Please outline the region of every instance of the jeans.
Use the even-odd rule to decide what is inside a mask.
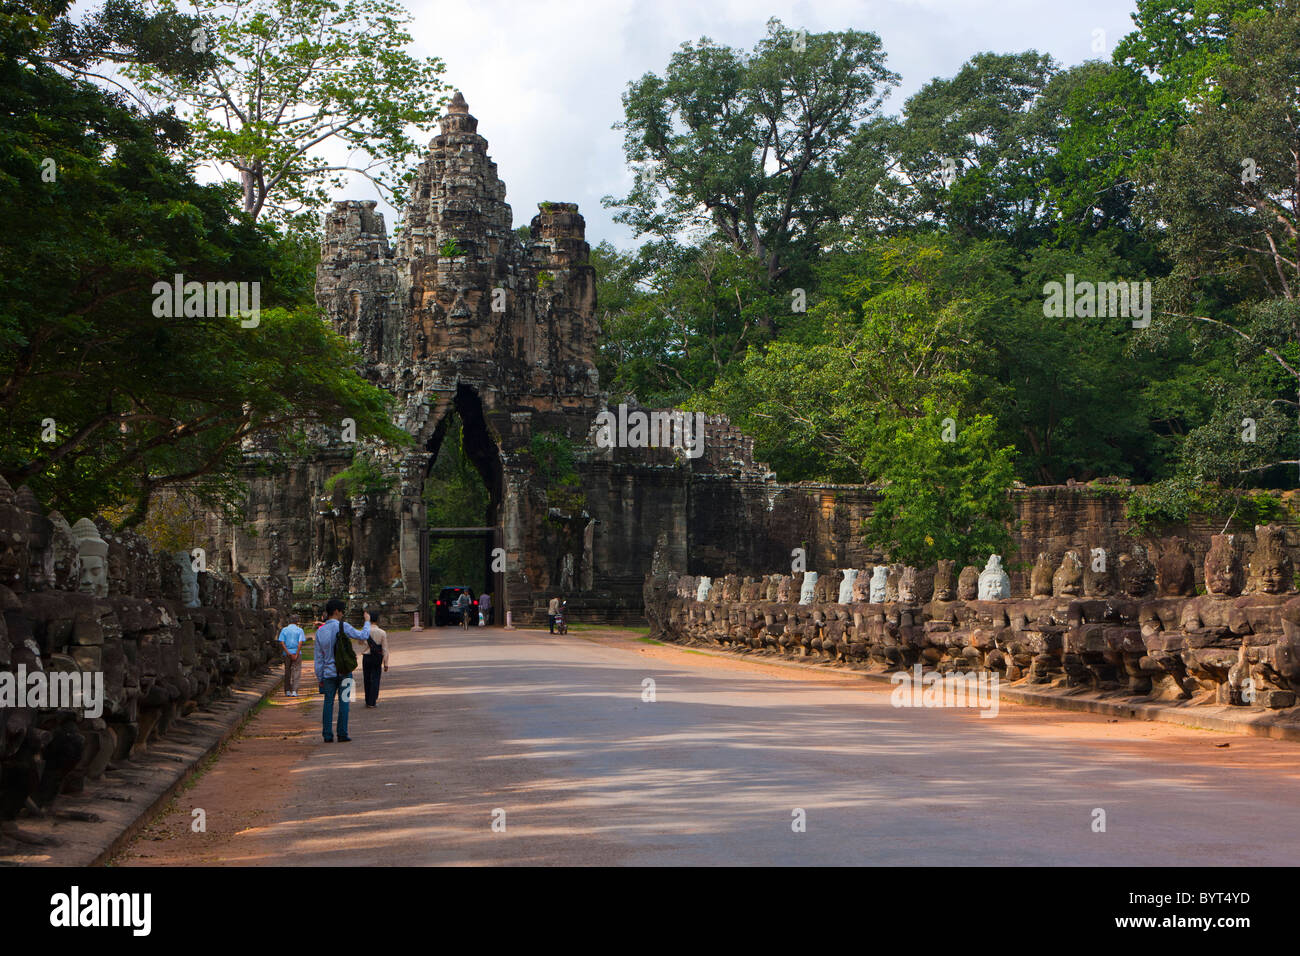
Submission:
[[[285,675],[284,680],[284,690],[286,694],[296,693],[299,689],[302,664],[301,652],[295,658],[285,653],[284,658]]]
[[[337,728],[339,738],[348,738],[348,722],[350,702],[354,695],[355,682],[351,673],[339,678],[326,678],[321,681],[321,690],[324,700],[322,719],[322,733],[325,740],[330,741],[334,740],[333,727],[334,699],[337,694],[339,701],[339,712]]]
[[[374,706],[377,702],[382,672],[382,655],[367,653],[362,656],[364,692],[365,702],[368,706]]]
[[[551,635],[555,633],[556,615],[552,614],[548,614],[549,627]]]

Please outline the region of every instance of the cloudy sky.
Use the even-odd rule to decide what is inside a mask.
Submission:
[[[1068,66],[1096,57],[1094,41],[1104,42],[1107,53],[1132,27],[1133,0],[897,0],[828,0],[755,3],[751,0],[595,0],[405,0],[414,17],[415,53],[443,58],[447,83],[462,91],[505,181],[516,225],[527,224],[540,201],[577,201],[586,219],[588,239],[593,245],[605,238],[624,248],[634,243],[630,231],[612,222],[611,213],[599,205],[602,195],[624,195],[630,183],[622,148],[622,133],[610,127],[623,117],[620,97],[628,82],[650,71],[661,74],[679,44],[702,36],[749,51],[765,33],[766,20],[774,15],[791,28],[817,32],[850,28],[876,32],[882,39],[888,66],[902,78],[885,107],[895,113],[906,98],[935,76],[951,77],[970,56],[985,51],[1004,53],[1036,48]],[[377,198],[362,180],[347,198]]]

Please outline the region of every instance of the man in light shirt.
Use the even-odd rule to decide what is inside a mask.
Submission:
[[[284,679],[285,697],[297,697],[301,673],[301,644],[305,639],[305,635],[299,624],[299,615],[293,614],[290,618],[290,623],[282,629],[277,639],[283,645],[285,674]]]
[[[370,611],[368,618],[370,626],[367,644],[369,649],[362,657],[365,707],[376,707],[382,672],[387,672],[389,664],[389,644],[386,632],[378,626],[378,615]]]
[[[550,631],[551,635],[555,633],[556,618],[560,611],[560,600],[558,596],[550,599],[548,606],[548,614]]]
[[[339,674],[335,665],[334,656],[335,645],[341,634],[347,639],[364,642],[369,635],[370,623],[368,613],[361,632],[342,619],[346,606],[340,599],[331,599],[326,606],[327,619],[316,632],[314,666],[320,692],[324,699],[322,718],[322,732],[325,743],[335,741],[333,719],[335,697],[339,697],[338,740],[345,743],[351,740],[347,733],[350,703],[355,695],[352,673]]]

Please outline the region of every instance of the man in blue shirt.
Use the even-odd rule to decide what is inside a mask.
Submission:
[[[288,625],[283,628],[278,637],[278,641],[283,645],[285,674],[284,687],[286,697],[299,697],[298,690],[301,672],[301,656],[300,645],[305,639],[305,635],[299,624],[299,615],[292,614]]]
[[[370,631],[369,613],[366,614],[363,629],[359,631],[342,619],[346,606],[342,600],[332,599],[326,605],[327,619],[317,631],[314,665],[320,691],[324,698],[322,729],[324,742],[333,742],[335,738],[332,726],[335,694],[339,696],[338,738],[340,742],[349,742],[348,729],[349,706],[354,694],[355,684],[352,673],[338,675],[334,659],[334,650],[340,631],[352,640],[366,642]]]

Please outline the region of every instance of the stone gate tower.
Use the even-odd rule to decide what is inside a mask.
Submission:
[[[607,407],[598,383],[595,277],[576,204],[542,202],[523,239],[513,228],[505,187],[463,98],[457,92],[411,188],[401,233],[391,240],[375,202],[337,202],[327,216],[316,288],[317,302],[336,329],[359,347],[362,374],[395,397],[395,423],[413,438],[408,448],[396,450],[343,442],[340,428],[315,437],[313,453],[272,475],[257,469],[260,452],[247,448],[249,496],[243,524],[236,528],[210,517],[210,544],[217,569],[263,574],[275,555],[285,556],[297,603],[320,605],[328,596],[347,596],[354,611],[364,605],[404,616],[421,607],[426,586],[460,582],[430,582],[421,540],[427,525],[423,488],[454,411],[461,418],[466,452],[486,484],[490,503],[483,524],[505,553],[505,570],[494,578],[496,607],[512,609],[519,621],[538,618],[548,597],[562,593],[582,620],[640,621],[643,581],[653,562],[687,571],[689,554],[699,554],[706,565],[744,560],[747,553],[787,553],[786,537],[752,533],[773,510],[767,468],[752,461],[752,442],[720,418],[709,418],[704,456],[691,460],[667,448],[597,448],[592,437],[597,414]],[[555,496],[534,457],[536,439],[568,443],[581,493]],[[326,487],[359,453],[374,455],[398,481],[370,488]]]
[[[327,218],[316,299],[339,331],[361,347],[365,360],[363,374],[398,398],[397,424],[413,436],[414,444],[400,459],[400,488],[393,494],[349,505],[388,514],[362,515],[357,553],[350,554],[349,590],[376,597],[381,592],[404,608],[419,598],[421,583],[420,532],[425,526],[422,484],[438,451],[449,412],[457,410],[465,424],[466,450],[485,480],[491,501],[487,522],[499,526],[506,554],[505,591],[512,604],[528,605],[535,589],[551,584],[546,561],[535,558],[554,548],[547,536],[582,536],[581,516],[568,515],[546,527],[545,497],[530,493],[530,444],[535,433],[558,434],[583,442],[601,403],[594,361],[598,331],[595,310],[595,281],[582,219],[573,203],[542,203],[524,242],[514,232],[505,186],[460,92],[453,97],[409,194],[403,231],[392,244],[374,202],[337,202]],[[328,565],[331,555],[321,553],[315,560]]]

